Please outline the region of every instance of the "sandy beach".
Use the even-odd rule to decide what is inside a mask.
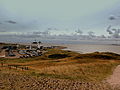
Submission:
[[[65,44],[61,46],[63,46],[68,47],[63,50],[68,50],[77,52],[81,53],[85,53],[98,52],[111,52],[115,53],[120,54],[120,46],[114,45],[100,44]]]
[[[50,43],[44,43],[44,42],[40,44],[43,46],[47,46],[45,47],[49,46],[47,47],[52,46],[61,46],[66,47],[66,48],[62,50],[67,50],[74,51],[80,53],[85,53],[100,52],[111,52],[115,53],[120,54],[120,44],[118,43],[116,44],[112,42],[114,41],[109,42],[111,41],[105,42],[101,42],[103,43],[99,42],[99,43],[95,41],[94,43],[93,41],[91,42],[84,41],[84,42],[79,43],[81,42],[77,43],[79,42],[75,43],[72,42],[70,43],[67,42],[63,43],[53,42],[55,43],[51,42],[52,43],[48,42]],[[27,45],[31,45],[30,41],[29,43],[18,43],[16,44]],[[34,46],[33,43],[32,45]]]

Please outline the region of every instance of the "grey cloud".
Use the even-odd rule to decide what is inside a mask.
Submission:
[[[113,34],[113,32],[109,30],[106,31],[110,34]]]
[[[107,30],[106,30],[109,34],[113,34],[114,33],[110,30],[111,26],[112,25],[108,26]]]
[[[117,18],[115,16],[111,16],[110,15],[109,20],[115,20]]]
[[[50,30],[48,31],[53,30],[60,30],[57,28],[47,28],[47,30]]]
[[[89,31],[88,34],[90,37],[94,37],[95,35],[96,34],[92,31]]]
[[[52,28],[47,28],[47,30],[52,30]]]
[[[16,24],[17,22],[10,20],[5,22],[8,22],[6,23]]]
[[[4,30],[0,30],[0,32],[7,32]]]
[[[50,35],[50,33],[47,29],[47,31],[42,31],[42,32],[40,31],[36,32],[38,31],[32,33],[34,34],[32,35]]]
[[[79,29],[76,31],[75,32],[81,35],[82,34],[84,33]]]
[[[34,35],[37,35],[43,33],[39,31],[37,32],[33,32]]]
[[[107,31],[110,35],[112,38],[120,38],[120,34],[119,36],[120,32],[120,29],[113,28],[112,29],[110,25],[107,29]]]

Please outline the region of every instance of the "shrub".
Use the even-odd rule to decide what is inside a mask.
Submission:
[[[108,52],[104,52],[98,53],[95,52],[95,53],[81,54],[80,54],[74,58],[77,59],[82,59],[86,58],[95,59],[109,59],[107,60],[112,59],[116,59],[116,60],[120,59],[120,55],[118,54]]]
[[[67,54],[51,54],[53,55],[49,55],[48,58],[52,58],[55,59],[53,58],[57,59],[69,57]]]

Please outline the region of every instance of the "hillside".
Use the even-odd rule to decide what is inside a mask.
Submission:
[[[8,83],[15,82],[17,81],[16,87],[13,88],[16,88],[21,85],[18,83],[23,83],[23,82],[28,86],[20,86],[23,88],[25,87],[30,88],[30,87],[37,88],[42,84],[44,88],[48,89],[48,87],[55,88],[60,87],[59,90],[62,90],[62,88],[66,88],[65,90],[67,90],[68,87],[71,86],[71,90],[74,90],[74,87],[78,88],[83,88],[87,89],[96,90],[96,87],[99,87],[103,89],[101,90],[106,90],[106,86],[107,88],[111,88],[108,84],[103,83],[109,75],[111,75],[115,67],[120,64],[120,55],[114,53],[106,52],[99,53],[99,52],[85,54],[81,54],[74,52],[70,51],[66,51],[57,49],[50,49],[43,55],[38,57],[26,58],[12,59],[4,58],[0,58],[1,65],[0,70],[1,75],[0,78],[4,78],[5,79],[1,82],[6,82],[6,85],[10,86],[9,85]],[[28,82],[30,84],[27,84],[26,79],[24,80],[25,77],[30,77],[30,83]],[[36,83],[39,82],[39,84],[40,85],[35,84],[35,86],[30,86],[33,84],[31,83]],[[57,80],[57,83],[50,85],[52,84],[46,83],[49,82],[54,83],[54,79],[56,83]],[[10,79],[10,82],[7,78],[8,75]],[[21,78],[22,81],[18,80],[18,78]],[[44,84],[40,83],[41,80],[46,80],[41,82]],[[68,83],[64,83],[65,80]],[[31,82],[31,79],[32,80],[34,81]],[[14,76],[15,74],[15,77],[12,77]],[[56,84],[59,83],[59,85]],[[25,90],[27,90],[26,89],[22,89]],[[10,74],[13,74],[13,76],[12,75]],[[42,79],[37,79],[40,78]],[[35,89],[30,89],[33,90]],[[71,85],[70,83],[71,81]]]

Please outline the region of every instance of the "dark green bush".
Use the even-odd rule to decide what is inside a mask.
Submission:
[[[93,59],[109,59],[107,60],[112,59],[116,59],[114,60],[118,59],[116,60],[120,59],[120,55],[118,54],[113,53],[109,52],[104,52],[98,53],[94,52],[96,53],[83,54],[81,54],[75,57],[75,59],[82,59],[86,58]]]
[[[58,59],[63,58],[70,57],[66,54],[51,54],[53,55],[49,55],[48,58]]]

